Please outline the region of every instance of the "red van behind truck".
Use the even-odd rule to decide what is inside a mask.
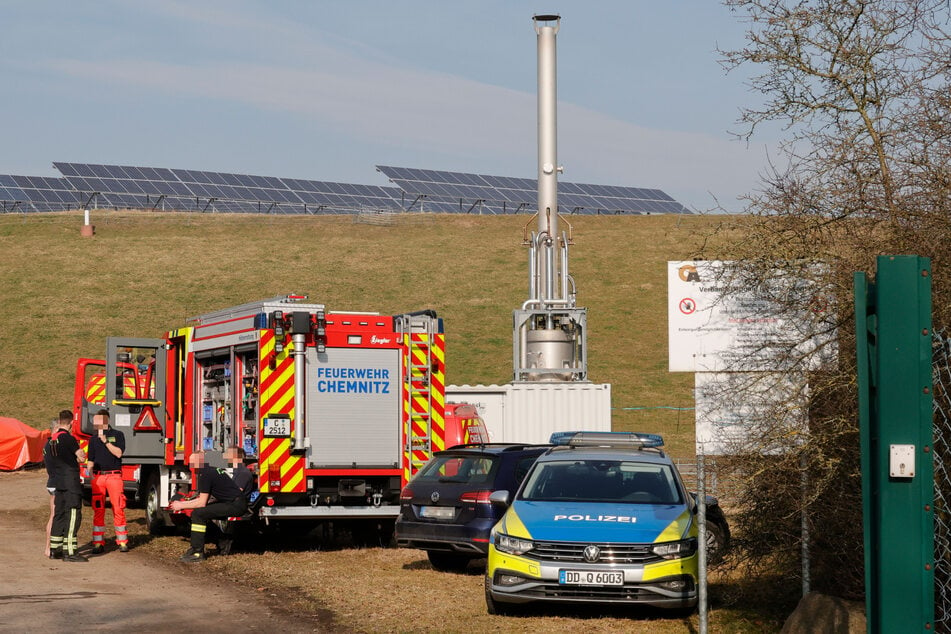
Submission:
[[[447,403],[445,407],[445,447],[449,448],[456,445],[486,443],[491,442],[483,420],[479,415],[477,408],[473,405],[465,403]]]

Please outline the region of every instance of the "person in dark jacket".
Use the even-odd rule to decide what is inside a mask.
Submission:
[[[46,487],[49,494],[49,515],[46,530],[46,541],[44,554],[50,558],[54,558],[50,543],[53,521],[55,513],[55,486],[52,475],[48,471],[48,477]],[[62,418],[64,413],[70,414],[69,419],[71,422],[71,413],[67,410],[61,410],[59,419],[52,419],[50,426],[50,438],[59,429],[59,422]]]
[[[54,489],[54,516],[50,534],[51,558],[61,558],[67,562],[85,562],[89,560],[78,552],[78,532],[81,522],[82,494],[79,467],[80,462],[85,459],[85,454],[69,431],[73,415],[67,410],[63,410],[57,422],[57,426],[43,450],[44,461],[49,477],[49,482]]]
[[[88,452],[88,462],[93,475],[92,486],[93,527],[92,534],[93,554],[102,554],[105,548],[105,532],[106,500],[107,494],[112,507],[117,547],[120,552],[129,552],[125,513],[126,503],[122,471],[122,457],[126,447],[124,434],[110,426],[110,415],[108,409],[100,409],[93,417],[95,432],[89,439]]]
[[[249,501],[252,495],[257,489],[254,473],[248,467],[245,463],[246,454],[243,448],[239,447],[229,448],[225,453],[225,457],[232,468],[231,476],[235,483]]]
[[[232,467],[231,476],[234,482],[242,492],[250,504],[257,490],[256,476],[245,463],[246,453],[242,447],[232,447],[225,451],[224,456],[226,460]],[[236,522],[232,521],[219,522],[222,534],[218,541],[218,552],[222,555],[230,554],[234,539],[235,526]]]
[[[169,507],[174,513],[192,508],[190,547],[180,559],[188,563],[204,561],[205,557],[204,548],[207,526],[210,521],[216,519],[224,519],[243,515],[247,509],[247,498],[225,470],[205,465],[204,452],[195,452],[188,458],[197,484],[194,488],[198,495],[192,499],[172,501]]]

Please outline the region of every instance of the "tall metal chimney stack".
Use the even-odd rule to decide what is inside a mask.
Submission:
[[[586,309],[575,307],[575,287],[568,271],[568,251],[571,235],[560,231],[557,200],[558,174],[563,171],[557,160],[557,119],[556,36],[560,28],[560,15],[533,15],[537,38],[538,98],[538,186],[537,227],[529,236],[527,227],[523,242],[529,249],[529,297],[519,310],[514,311],[513,346],[514,381],[587,381],[586,336]]]
[[[537,38],[537,135],[538,157],[537,184],[537,234],[558,237],[558,223],[557,178],[562,169],[557,162],[557,64],[556,37],[560,27],[560,15],[537,15],[533,17]],[[555,272],[542,270],[542,288],[546,288],[552,282],[546,274]]]

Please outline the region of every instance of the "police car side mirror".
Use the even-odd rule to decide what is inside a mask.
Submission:
[[[492,492],[488,498],[491,504],[501,506],[509,506],[510,500],[510,496],[509,491],[505,490],[499,490]]]
[[[718,500],[715,496],[709,495],[705,495],[705,506],[708,507],[719,506]],[[699,504],[699,496],[697,492],[690,492],[690,494],[693,498],[695,504]]]

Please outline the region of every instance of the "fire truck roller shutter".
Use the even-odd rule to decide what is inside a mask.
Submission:
[[[307,348],[307,429],[310,442],[307,455],[310,467],[349,467],[354,466],[397,467],[401,461],[402,451],[400,433],[402,421],[400,351],[392,348],[329,348],[323,353],[317,353],[314,348]]]

